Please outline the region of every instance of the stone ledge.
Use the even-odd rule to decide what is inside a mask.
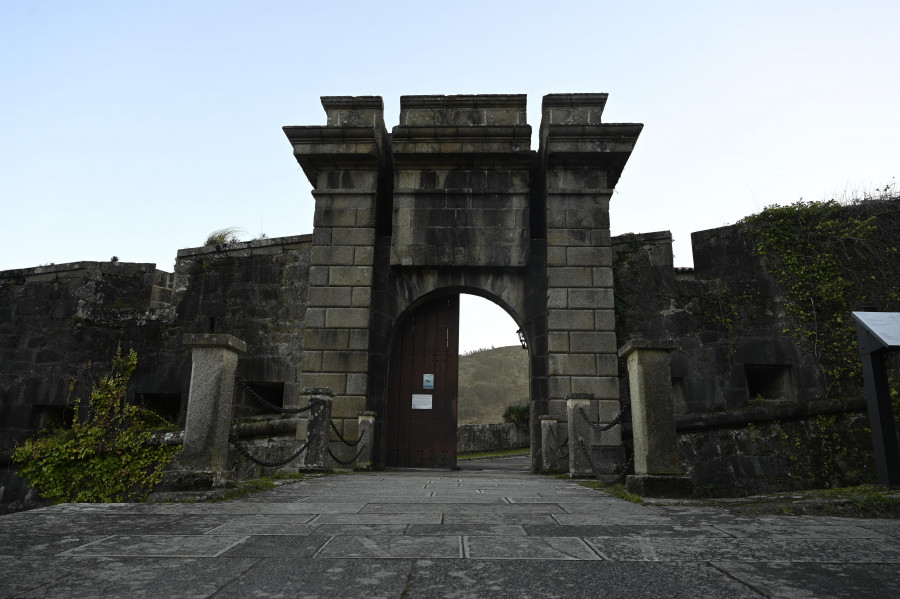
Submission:
[[[247,351],[247,343],[229,334],[221,334],[207,333],[205,334],[185,334],[183,338],[183,344],[192,347],[222,347],[229,348],[239,353],[243,353]]]
[[[659,475],[645,474],[643,475],[630,475],[626,477],[626,490],[630,493],[642,496],[674,498],[683,498],[691,496],[693,489],[690,477],[682,475]]]

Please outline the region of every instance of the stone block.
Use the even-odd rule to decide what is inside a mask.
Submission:
[[[375,240],[375,232],[374,228],[354,227],[352,228],[336,228],[332,229],[332,244],[336,246],[340,245],[347,246],[374,246]]]
[[[592,273],[590,267],[553,267],[547,269],[548,287],[553,288],[592,287]]]
[[[319,388],[328,387],[334,390],[336,394],[346,394],[346,380],[347,374],[341,373],[302,372],[300,384],[304,388]]]
[[[595,371],[596,362],[593,354],[557,354],[549,355],[549,371],[551,375],[569,375],[573,376],[582,375],[593,375]]]
[[[323,351],[304,350],[301,356],[300,363],[301,361],[301,368],[303,372],[318,372],[322,370],[322,359]]]
[[[367,392],[368,375],[362,371],[357,373],[347,373],[347,387],[346,392],[350,395],[358,395],[365,396]]]
[[[354,350],[367,350],[369,346],[369,332],[368,328],[357,328],[349,331],[349,349]]]
[[[314,215],[314,227],[351,227],[356,225],[356,216],[355,211],[337,210],[317,206]]]
[[[598,331],[615,331],[615,314],[613,309],[607,309],[603,310],[594,310],[594,328]]]
[[[569,339],[570,351],[573,353],[589,353],[606,352],[611,353],[615,360],[616,355],[612,348],[616,348],[616,338],[615,333],[607,332],[585,331],[574,331],[569,334]]]
[[[328,308],[326,311],[326,326],[330,328],[367,328],[369,324],[369,309],[365,308]]]
[[[599,247],[609,247],[611,244],[611,237],[609,229],[595,229],[591,231],[590,236],[591,245]]]
[[[314,246],[311,250],[310,263],[317,265],[352,265],[354,262],[354,248],[350,246],[341,246],[334,245],[330,246]]]
[[[612,288],[603,289],[593,288],[585,289],[569,289],[568,294],[568,307],[576,309],[590,308],[592,309],[605,308],[610,309],[614,307],[614,294]],[[590,285],[591,281],[590,276],[587,284]]]
[[[547,248],[557,246],[567,247],[582,246],[592,246],[591,231],[587,229],[552,229],[548,227],[547,234]]]
[[[617,377],[603,377],[596,376],[592,377],[571,377],[571,393],[593,393],[596,399],[619,399],[619,386]]]
[[[613,270],[611,267],[603,266],[593,267],[592,270],[593,286],[596,288],[613,288],[614,284],[614,279]]]
[[[547,247],[547,266],[556,267],[562,267],[567,265],[566,258],[566,252],[567,248],[561,246]]]
[[[595,400],[595,405],[598,415],[597,421],[601,423],[608,423],[614,420],[619,415],[621,408],[621,402],[618,400]]]
[[[354,257],[353,264],[359,266],[371,266],[374,262],[374,248],[367,246],[354,246]]]
[[[343,329],[307,329],[304,336],[304,351],[313,350],[344,350],[349,349],[349,343],[350,331]]]
[[[591,451],[594,466],[600,474],[621,474],[626,464],[626,452],[625,447],[621,446],[616,447],[610,446],[592,446]]]
[[[563,423],[567,422],[566,400],[562,399],[551,399],[548,403],[548,415],[553,418],[554,418],[559,422]]]
[[[318,266],[312,265],[309,269],[309,284],[311,287],[316,286],[327,286],[329,283],[329,270],[327,266]]]
[[[353,373],[366,372],[368,363],[368,354],[364,351],[326,351],[322,353],[321,370],[327,372],[340,372]]]
[[[607,430],[603,431],[592,430],[591,446],[614,447],[618,447],[622,445],[621,425],[617,425]]]
[[[369,266],[331,266],[329,269],[329,285],[335,286],[370,286],[372,283],[373,269]]]
[[[362,307],[369,308],[371,305],[371,287],[359,287],[353,288],[352,295],[352,307]]]
[[[602,266],[611,267],[612,261],[612,253],[610,247],[568,247],[566,250],[566,257],[568,266],[572,267],[579,266],[586,266],[595,267]]]
[[[552,310],[548,310],[548,331],[577,330],[594,330],[594,312],[591,310],[563,310],[556,309]]]
[[[555,352],[566,353],[569,351],[569,332],[550,332],[548,335],[548,346],[551,353]]]
[[[305,314],[304,323],[308,330],[312,328],[324,328],[326,325],[326,308],[308,308]]]
[[[618,377],[618,359],[616,354],[606,353],[596,353],[597,365],[596,374],[600,376],[613,377]]]
[[[547,307],[550,309],[564,309],[568,307],[567,294],[567,290],[564,288],[560,288],[556,289],[549,289],[547,292]]]
[[[349,287],[311,287],[308,291],[308,307],[351,307],[351,295],[352,289]]]
[[[353,396],[341,395],[335,397],[332,409],[332,418],[356,418],[359,412],[365,411],[365,397],[361,396]]]

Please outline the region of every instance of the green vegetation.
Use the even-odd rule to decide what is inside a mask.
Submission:
[[[511,405],[528,406],[529,388],[529,378],[528,353],[519,346],[509,346],[500,348],[479,350],[460,356],[459,361],[458,392],[458,423],[466,424],[498,423],[503,421],[504,410]]]
[[[206,246],[212,246],[240,242],[239,235],[244,232],[241,229],[236,227],[227,227],[222,229],[216,230],[210,233],[204,244]]]
[[[766,265],[784,291],[784,309],[794,322],[784,330],[807,347],[822,368],[828,382],[829,395],[846,391],[845,385],[859,386],[861,378],[855,328],[849,313],[863,306],[875,306],[882,311],[900,311],[900,291],[896,283],[900,226],[890,204],[900,199],[892,183],[862,199],[844,205],[834,200],[823,202],[800,202],[787,206],[772,206],[742,221],[748,227],[756,252],[764,257]]]
[[[83,407],[81,398],[71,403],[74,418],[71,428],[57,426],[39,432],[14,451],[13,460],[20,465],[20,474],[45,497],[56,502],[115,502],[143,500],[162,479],[163,472],[178,448],[168,446],[151,447],[149,443],[152,431],[165,423],[156,414],[125,403],[127,384],[137,364],[137,355],[132,349],[124,357],[120,349],[116,352],[111,370],[92,390],[88,405]]]
[[[589,488],[600,491],[621,499],[634,503],[643,504],[644,500],[641,496],[629,493],[625,490],[625,485],[621,483],[612,485],[608,485],[597,481],[579,481],[580,485]]]
[[[530,448],[517,448],[513,449],[482,452],[475,452],[456,455],[458,461],[484,459],[530,455]]]
[[[514,404],[506,407],[502,416],[504,422],[514,424],[520,428],[527,429],[529,422],[529,417],[530,409],[528,405],[522,405]]]

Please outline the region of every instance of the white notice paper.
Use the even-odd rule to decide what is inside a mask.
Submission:
[[[432,409],[432,394],[412,394],[412,409]]]

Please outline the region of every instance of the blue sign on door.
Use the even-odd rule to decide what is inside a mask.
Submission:
[[[423,374],[423,389],[434,389],[434,374]]]

